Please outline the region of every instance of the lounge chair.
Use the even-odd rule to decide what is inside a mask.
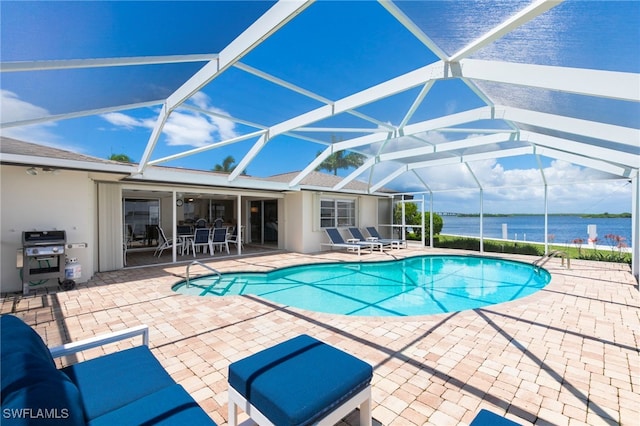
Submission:
[[[244,230],[244,226],[235,226],[231,234],[227,233],[226,239],[227,243],[236,244],[236,247],[239,243],[242,249],[243,248]],[[239,236],[238,231],[240,231],[240,235]]]
[[[154,257],[155,256],[161,257],[162,253],[164,250],[172,248],[176,242],[173,238],[169,239],[166,236],[163,229],[159,226],[156,226],[157,228],[160,241],[154,253]],[[181,244],[179,241],[178,243],[181,248]]]
[[[377,240],[385,245],[389,245],[393,248],[397,248],[398,249],[402,247],[407,247],[407,243],[406,240],[398,239],[386,239],[381,237],[379,233],[375,227],[366,227],[366,229],[369,234],[371,238],[376,238]]]
[[[345,241],[340,233],[337,228],[325,228],[325,231],[331,242],[329,243],[323,243],[320,245],[327,245],[333,248],[344,248],[348,251],[357,252],[360,256],[362,248],[368,248],[372,253],[373,249],[373,245],[362,242],[349,242]]]
[[[385,246],[391,247],[391,243],[386,244],[376,238],[365,238],[359,228],[353,227],[349,227],[348,229],[353,238],[346,241],[350,242],[364,242],[371,245],[371,250],[378,248],[381,252]]]

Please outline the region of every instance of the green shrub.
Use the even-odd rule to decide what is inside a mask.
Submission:
[[[613,250],[610,251],[606,250],[584,249],[580,250],[574,247],[554,246],[549,246],[550,251],[558,250],[566,252],[570,258],[631,264],[631,254]],[[544,256],[544,246],[540,245],[518,242],[491,240],[484,240],[484,252],[517,254],[537,256]],[[434,239],[434,247],[447,248],[475,251],[480,251],[480,242],[479,238],[443,236],[441,235]]]

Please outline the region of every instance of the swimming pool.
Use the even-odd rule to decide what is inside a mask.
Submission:
[[[431,255],[381,262],[351,262],[303,265],[274,270],[267,273],[244,272],[238,273],[226,273],[221,276],[211,275],[191,279],[189,288],[184,281],[173,286],[173,290],[182,294],[205,296],[254,295],[281,304],[313,311],[346,315],[367,316],[410,316],[461,311],[514,300],[532,294],[548,284],[550,276],[547,271],[522,262],[483,257]]]

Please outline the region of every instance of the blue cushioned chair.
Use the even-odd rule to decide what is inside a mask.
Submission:
[[[360,407],[360,425],[371,425],[371,388],[370,383],[373,371],[371,366],[355,357],[307,335],[301,335],[231,364],[229,368],[229,426],[237,426],[237,408],[241,407],[258,425],[272,425],[285,426],[317,424],[332,425],[338,422],[356,408]]]
[[[106,425],[216,425],[185,390],[172,379],[148,348],[148,327],[142,326],[48,349],[38,334],[20,319],[11,315],[1,315],[0,320],[0,375],[2,402],[2,425]],[[143,336],[143,345],[75,364],[58,370],[52,359],[135,336]]]
[[[375,227],[366,227],[366,229],[369,234],[371,238],[375,238],[375,240],[380,242],[385,245],[389,245],[393,248],[399,249],[403,247],[407,248],[407,244],[406,240],[398,239],[386,239],[381,237],[378,231]]]
[[[358,242],[354,240],[350,240],[349,242],[345,241],[337,228],[324,228],[326,233],[331,242],[329,243],[322,243],[321,246],[325,246],[326,245],[332,248],[344,248],[348,251],[357,252],[360,256],[362,248],[368,248],[373,253],[373,246],[365,242]]]

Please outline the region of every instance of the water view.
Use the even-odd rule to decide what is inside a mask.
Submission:
[[[597,244],[606,246],[612,243],[604,237],[611,234],[623,237],[626,244],[631,245],[631,218],[589,218],[578,216],[559,216],[549,215],[548,220],[549,243],[571,244],[577,238],[583,239],[586,244],[589,237],[588,230],[588,225],[595,225],[597,234]],[[486,238],[503,238],[502,224],[507,224],[507,239],[523,241],[544,242],[544,215],[532,215],[530,216],[509,216],[499,217],[491,216],[483,218],[483,233]],[[448,234],[480,237],[480,217],[443,216],[444,224],[442,234]]]

